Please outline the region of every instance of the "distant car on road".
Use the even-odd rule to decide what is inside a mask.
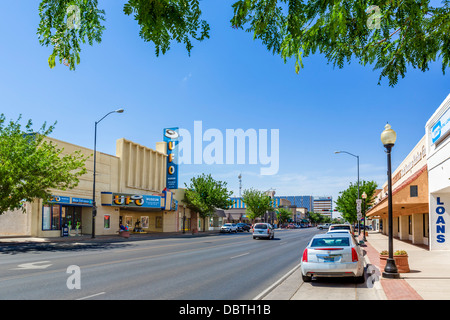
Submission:
[[[274,230],[272,226],[268,223],[256,223],[253,227],[253,239],[260,238],[274,239]]]
[[[353,229],[351,225],[349,224],[334,224],[329,227],[329,231],[336,230],[348,230],[353,236],[354,234]]]
[[[248,224],[244,223],[238,223],[236,224],[238,232],[239,231],[243,231],[241,232],[245,231],[250,232],[251,227]]]
[[[324,223],[326,224],[321,224],[316,227],[321,230],[324,229],[328,229],[330,227],[331,223]]]
[[[226,223],[221,227],[220,232],[226,232],[230,233],[234,232],[237,233],[237,227],[235,223]]]
[[[315,235],[310,241],[304,251],[302,256],[301,269],[302,277],[304,282],[310,282],[313,277],[353,277],[356,281],[360,283],[364,282],[364,259],[359,245],[350,233],[328,233]]]

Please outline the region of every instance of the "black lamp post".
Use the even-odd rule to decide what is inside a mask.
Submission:
[[[383,144],[386,149],[387,157],[387,165],[388,195],[388,257],[384,271],[382,274],[384,278],[399,278],[399,274],[395,262],[393,258],[393,227],[392,192],[391,167],[391,150],[395,143],[396,139],[396,132],[392,130],[390,125],[386,123],[385,130],[381,134],[381,140]]]
[[[368,241],[366,239],[365,231],[366,233],[366,226],[365,222],[366,218],[366,201],[367,195],[364,191],[361,197],[362,197],[363,201],[363,240],[364,242]]]
[[[101,121],[110,114],[113,113],[123,113],[125,109],[117,109],[117,110],[109,112],[99,120],[95,122],[94,144],[94,155],[93,182],[93,194],[92,225],[92,238],[95,238],[95,218],[97,214],[96,199],[96,190],[95,192],[96,186],[96,148],[97,130],[97,126],[100,121]]]
[[[360,199],[359,180],[359,156],[357,155],[355,155],[346,151],[335,151],[335,154],[341,153],[345,153],[350,155],[354,157],[356,157],[357,161],[357,193],[357,197],[358,201]],[[358,235],[360,235],[360,224],[358,219],[357,218],[358,224]]]

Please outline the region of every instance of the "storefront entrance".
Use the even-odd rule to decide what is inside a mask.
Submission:
[[[61,229],[65,224],[69,228],[69,232],[74,231],[75,233],[78,229],[78,234],[81,234],[82,230],[82,216],[83,206],[65,205],[55,204],[43,205],[42,224],[42,231],[62,230]]]

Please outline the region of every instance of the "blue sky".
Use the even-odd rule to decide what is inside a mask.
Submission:
[[[153,148],[157,141],[162,141],[163,127],[181,127],[193,131],[194,121],[202,121],[203,130],[217,129],[225,133],[226,129],[279,129],[280,161],[278,175],[260,176],[260,165],[181,165],[180,170],[180,186],[202,172],[210,173],[217,179],[226,181],[230,189],[238,194],[238,175],[242,172],[244,189],[252,187],[261,190],[276,189],[276,195],[297,195],[332,196],[336,200],[338,192],[347,188],[350,182],[356,182],[356,159],[346,154],[335,155],[334,150],[344,150],[360,156],[360,179],[377,181],[381,186],[386,180],[386,156],[379,137],[387,121],[397,133],[397,142],[393,150],[393,167],[397,167],[424,134],[424,124],[450,92],[450,77],[441,73],[441,63],[433,63],[426,74],[410,68],[406,76],[392,89],[386,78],[377,86],[379,73],[354,61],[342,69],[334,68],[320,54],[303,59],[305,67],[298,75],[294,72],[294,61],[283,62],[281,58],[273,55],[258,41],[254,41],[251,34],[231,28],[229,21],[233,14],[230,1],[202,1],[203,18],[211,25],[210,39],[195,43],[190,58],[182,44],[173,43],[169,52],[156,58],[153,44],[144,42],[139,36],[139,27],[132,17],[124,15],[122,9],[125,1],[99,1],[99,6],[106,10],[106,28],[102,43],[82,46],[81,61],[75,72],[58,63],[54,69],[49,69],[47,61],[52,49],[40,46],[36,33],[39,21],[38,8],[39,0],[1,1],[0,38],[0,111],[9,119],[16,119],[20,113],[24,119],[32,119],[37,129],[45,121],[58,123],[52,137],[87,147],[93,147],[94,122],[111,110],[124,107],[126,113],[111,115],[100,124],[97,145],[99,151],[115,154],[115,141],[122,137]]]

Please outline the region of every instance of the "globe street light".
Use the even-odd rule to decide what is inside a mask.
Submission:
[[[335,151],[335,154],[344,153],[345,153],[357,158],[357,198],[359,201],[360,197],[359,182],[359,156],[357,155],[355,155],[346,151]],[[357,219],[358,223],[358,235],[360,235],[360,226],[359,219]]]
[[[392,200],[392,192],[391,169],[391,150],[395,143],[396,139],[396,132],[392,130],[390,125],[386,123],[385,130],[381,134],[381,140],[383,144],[386,149],[387,156],[387,160],[388,200],[388,253],[389,253],[385,268],[382,274],[384,278],[399,278],[399,274],[395,262],[393,258],[393,223]]]
[[[95,122],[94,144],[94,158],[93,179],[93,194],[92,225],[92,238],[95,238],[95,218],[97,214],[96,199],[96,191],[95,193],[96,185],[96,148],[97,130],[97,126],[99,122],[100,122],[111,113],[123,113],[124,109],[120,108],[120,109],[115,110],[108,113],[99,120]]]

